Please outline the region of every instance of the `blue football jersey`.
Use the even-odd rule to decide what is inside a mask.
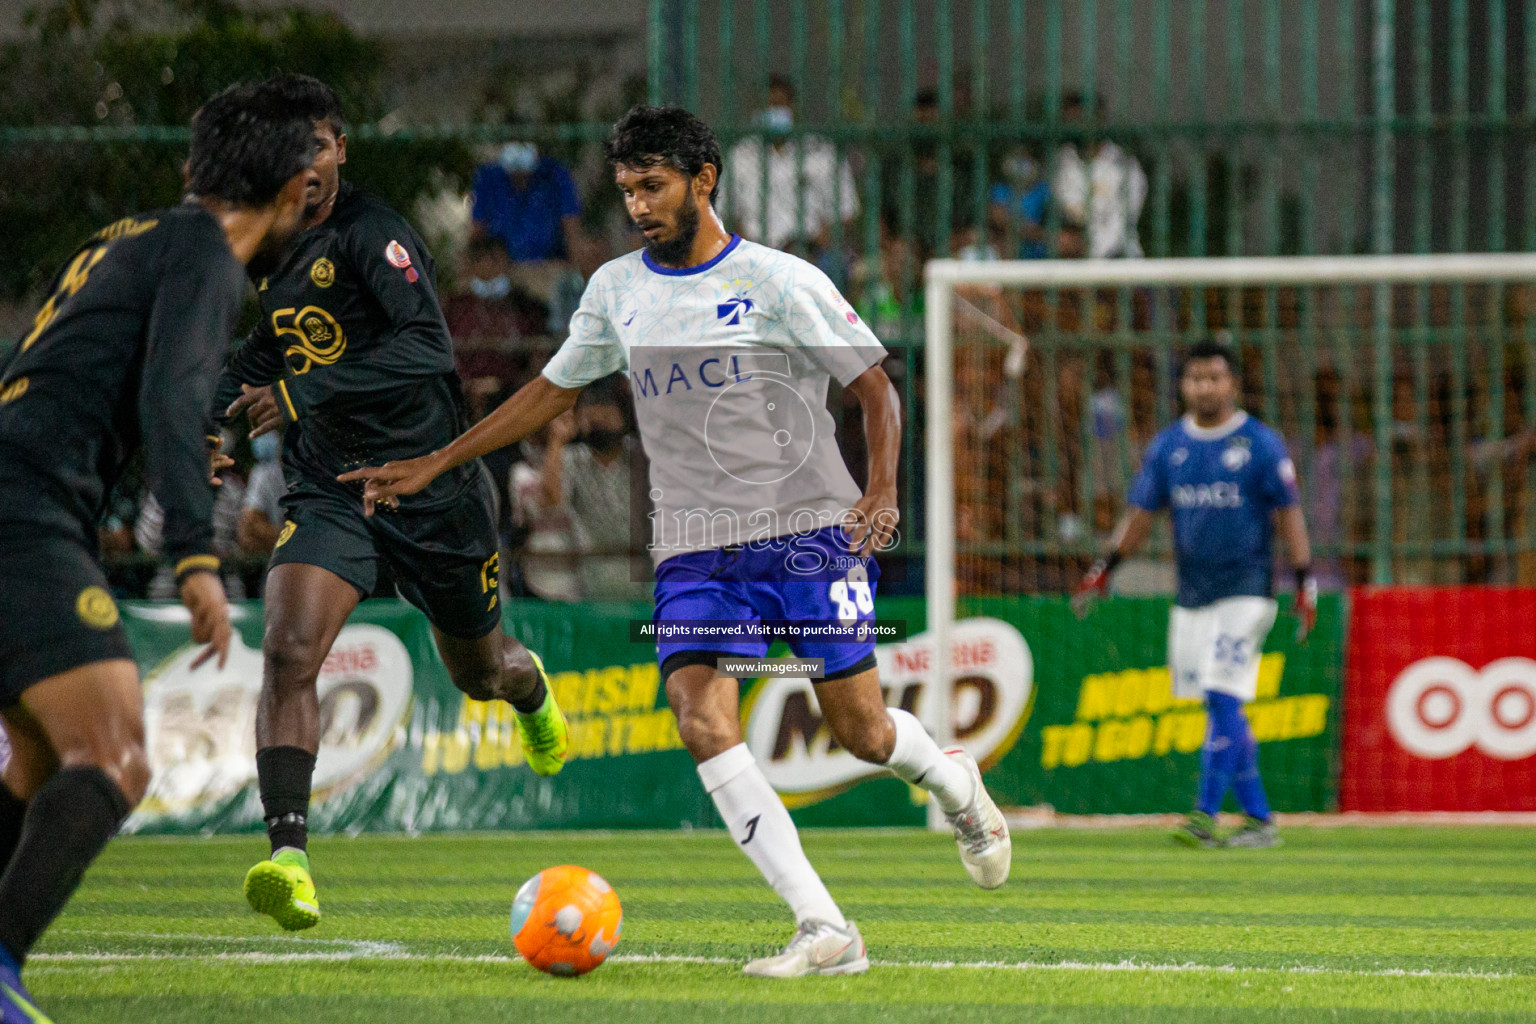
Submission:
[[[1272,595],[1273,537],[1272,512],[1298,502],[1295,470],[1280,435],[1256,419],[1240,411],[1221,427],[1203,429],[1187,416],[1161,432],[1149,446],[1129,499],[1132,505],[1150,511],[1170,508],[1178,579],[1177,605],[1199,607],[1232,596],[1268,596]]]

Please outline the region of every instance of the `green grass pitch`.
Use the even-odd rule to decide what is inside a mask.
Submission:
[[[786,910],[722,833],[540,834],[316,839],[311,848],[324,916],[319,928],[295,938],[247,911],[239,890],[243,873],[264,851],[260,838],[114,841],[27,967],[28,985],[57,1024],[96,1022],[528,1022],[938,1022],[1536,1020],[1536,830],[1519,828],[1295,828],[1286,830],[1284,848],[1267,851],[1187,851],[1154,829],[1017,832],[1012,879],[1002,891],[984,893],[968,882],[948,837],[913,831],[807,831],[804,845],[846,911],[862,927],[874,965],[864,977],[766,981],[742,978],[739,963],[782,945],[792,929]],[[518,960],[507,933],[509,904],[519,884],[538,869],[562,863],[587,865],[613,882],[625,906],[625,934],[613,958],[591,975],[574,980],[545,977]]]

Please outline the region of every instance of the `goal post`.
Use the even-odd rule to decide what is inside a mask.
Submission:
[[[943,746],[956,741],[950,661],[954,626],[972,596],[1067,592],[1108,537],[1147,442],[1180,412],[1176,374],[1180,349],[1201,338],[1219,336],[1238,351],[1244,407],[1278,430],[1293,448],[1307,508],[1322,507],[1329,521],[1313,524],[1317,560],[1331,566],[1328,584],[1416,582],[1536,582],[1536,464],[1500,464],[1516,436],[1536,442],[1536,254],[1108,260],[930,261],[925,269],[923,545],[927,627],[933,642],[936,699],[927,703],[926,723]],[[1151,557],[1167,562],[1167,532],[1158,532]],[[944,825],[930,800],[930,825]]]

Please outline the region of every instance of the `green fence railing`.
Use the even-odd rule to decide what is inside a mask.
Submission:
[[[1536,4],[1526,0],[800,0],[651,0],[650,97],[693,107],[727,139],[727,200],[744,191],[793,211],[797,229],[783,233],[841,280],[898,358],[908,409],[920,409],[922,261],[935,255],[985,259],[1084,255],[1215,256],[1536,250]],[[1030,341],[1027,372],[1004,374],[1010,342],[995,330],[978,332],[959,357],[959,473],[962,585],[978,592],[1053,589],[1069,585],[1120,509],[1142,445],[1179,410],[1172,370],[1177,344],[1223,329],[1248,355],[1246,405],[1285,432],[1296,451],[1333,582],[1534,579],[1530,439],[1536,414],[1527,288],[1368,289],[1321,298],[1314,290],[1225,290],[1211,302],[1130,289],[1105,294],[992,298],[979,304]],[[832,217],[804,193],[843,188],[842,163],[857,193],[857,214]],[[1063,169],[1074,156],[1107,174],[1075,205]],[[771,144],[795,173],[772,179],[757,154]],[[733,155],[746,153],[753,180],[731,182]],[[1099,246],[1100,213],[1126,241]],[[762,111],[793,101],[792,127]],[[908,482],[916,481],[919,433],[911,434]]]
[[[723,212],[734,227],[817,260],[889,345],[909,424],[902,487],[914,550],[920,549],[921,317],[922,261],[949,253],[975,258],[1076,255],[1120,234],[1119,250],[1162,256],[1536,250],[1536,0],[649,0],[646,83],[651,100],[685,103],[715,125],[728,154]],[[1440,431],[1444,443],[1404,470],[1411,485],[1392,508],[1446,508],[1428,532],[1410,528],[1394,551],[1441,560],[1429,575],[1501,576],[1528,534],[1522,504],[1536,486],[1521,440],[1536,422],[1525,288],[1509,287],[1490,322],[1472,292],[1415,291],[1410,321],[1365,299],[1360,322],[1271,345],[1287,295],[1262,289],[1246,298],[1259,312],[1245,320],[1196,302],[1179,330],[1190,336],[1225,327],[1250,349],[1254,409],[1281,410],[1284,430],[1304,446],[1331,414],[1371,438]],[[192,68],[190,42],[148,69],[101,115],[58,113],[0,126],[0,218],[8,227],[4,295],[26,301],[76,239],[125,212],[175,201],[186,137],[183,127],[114,122],[129,98],[137,111],[172,110],[157,92],[224,80],[216,68]],[[348,175],[406,211],[434,189],[466,185],[481,144],[527,137],[589,170],[608,124],[599,119],[526,125],[356,126]],[[1052,541],[1058,561],[1084,548],[1097,523],[1087,478],[1067,468],[1067,448],[1046,445],[1037,464],[1010,450],[1012,493],[1067,489],[1056,501],[1086,533]],[[1103,373],[1119,391],[1145,385],[1144,408],[1160,423],[1178,410],[1167,372],[1174,354],[1150,336],[1105,350],[1082,379]],[[1102,204],[1123,211],[1102,235],[1092,185],[1076,197],[1060,172],[1069,147],[1089,166],[1103,152],[1120,154]],[[110,77],[127,58],[105,39],[76,63]],[[381,85],[351,84],[358,112],[388,110]],[[1062,417],[1077,399],[1051,389],[1038,414]],[[792,123],[765,112],[771,100],[792,108]],[[1504,470],[1479,483],[1493,451]],[[1057,369],[1079,358],[1062,341]],[[584,183],[594,196],[606,187],[596,171]],[[308,65],[273,49],[272,64]],[[1279,371],[1313,366],[1288,384]],[[1332,550],[1350,558],[1347,530]],[[1110,320],[1128,324],[1134,311],[1121,307]],[[1041,360],[1055,342],[1034,338]],[[1324,408],[1329,386],[1342,412]]]

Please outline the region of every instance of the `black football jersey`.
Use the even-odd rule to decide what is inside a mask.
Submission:
[[[240,393],[240,384],[269,385],[293,422],[284,430],[283,457],[287,472],[320,484],[354,468],[424,455],[449,443],[467,426],[450,336],[439,305],[432,257],[408,221],[378,199],[343,182],[331,216],[303,234],[274,268],[252,268],[262,321],[231,359],[217,397],[217,415]],[[421,493],[401,500],[404,507],[421,511],[453,503],[479,470],[473,462],[440,477]]]
[[[213,495],[209,480],[209,409],[245,291],[245,274],[214,217],[197,203],[186,204],[121,220],[88,239],[64,264],[30,330],[0,368],[0,537],[18,542],[39,534],[68,536],[96,551],[96,523],[107,495],[131,456],[142,445],[147,486],[165,510],[164,548],[179,567],[216,567],[211,551]]]

